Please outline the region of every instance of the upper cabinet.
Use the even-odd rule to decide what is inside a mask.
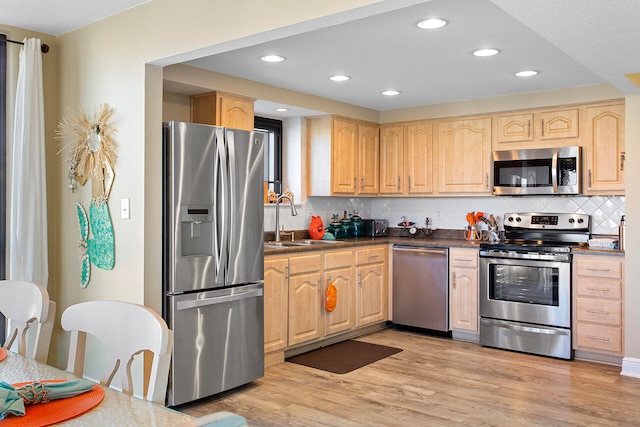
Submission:
[[[586,136],[583,140],[585,150],[585,165],[584,170],[585,176],[583,193],[589,195],[605,194],[610,195],[624,195],[625,185],[625,108],[623,103],[586,107]]]
[[[216,91],[192,96],[191,99],[191,122],[196,123],[207,124],[251,131],[254,131],[254,99]]]
[[[451,193],[464,194],[491,194],[490,184],[491,146],[491,117],[480,117],[438,122],[437,144],[438,160],[438,193],[451,195]]]
[[[334,196],[374,195],[379,193],[379,132],[378,125],[337,117],[324,116],[308,118],[307,123],[308,138],[307,161],[307,195],[312,196]]]
[[[384,126],[380,128],[380,151],[381,155],[380,170],[380,193],[387,195],[428,195],[434,193],[434,152],[433,123],[426,121],[402,125]]]
[[[513,113],[497,114],[493,116],[494,131],[493,144],[493,150],[507,150],[529,148],[538,148],[556,146],[579,145],[579,131],[580,127],[579,116],[579,107],[562,109],[540,109]]]

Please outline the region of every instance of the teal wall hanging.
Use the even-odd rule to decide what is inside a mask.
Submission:
[[[91,198],[88,216],[81,202],[76,202],[76,207],[80,236],[79,244],[81,264],[80,284],[82,288],[88,286],[91,276],[91,263],[100,269],[111,270],[115,266],[115,240],[112,222],[108,204],[108,200],[115,176],[113,167],[117,159],[117,145],[113,137],[115,130],[109,122],[114,111],[106,104],[101,107],[101,111],[90,120],[83,111],[61,121],[58,128],[59,138],[69,135],[75,137],[75,141],[66,159],[68,170],[69,188],[74,194],[78,184],[83,185],[89,180],[91,181]]]

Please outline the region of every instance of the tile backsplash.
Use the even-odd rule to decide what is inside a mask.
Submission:
[[[420,226],[424,225],[425,218],[429,218],[433,228],[462,229],[466,226],[465,214],[471,211],[483,211],[486,215],[495,214],[501,225],[503,215],[509,212],[530,211],[548,213],[586,213],[592,216],[592,234],[615,235],[621,217],[625,212],[625,197],[621,196],[598,197],[594,196],[512,197],[493,197],[417,198],[382,198],[309,197],[305,204],[300,205],[298,217],[291,217],[289,208],[281,205],[280,220],[287,230],[307,229],[311,215],[320,215],[326,227],[330,222],[333,214],[338,214],[341,219],[345,210],[350,214],[355,208],[363,218],[379,218],[388,219],[391,226],[395,226],[403,216]],[[275,220],[275,207],[268,205],[265,209],[265,231],[273,231]]]

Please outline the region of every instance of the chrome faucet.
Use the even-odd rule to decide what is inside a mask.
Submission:
[[[292,199],[286,194],[282,194],[277,198],[276,203],[276,210],[275,239],[276,243],[280,241],[280,236],[279,213],[279,206],[282,199],[286,199],[290,201],[291,207],[291,212],[292,216],[297,216],[297,211],[295,207]]]

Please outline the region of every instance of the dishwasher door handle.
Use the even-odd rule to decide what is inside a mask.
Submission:
[[[263,296],[263,289],[256,289],[251,291],[235,294],[223,295],[223,296],[185,301],[181,301],[177,303],[177,310],[180,310],[212,305],[244,299],[254,297],[258,297]]]
[[[430,255],[434,254],[441,255],[447,255],[447,249],[432,249],[420,248],[398,247],[394,247],[393,250],[395,252],[408,252],[418,254]]]

